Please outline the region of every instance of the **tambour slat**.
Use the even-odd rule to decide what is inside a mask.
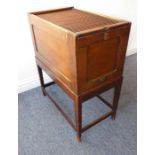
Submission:
[[[71,9],[58,11],[54,12],[42,13],[38,15],[38,16],[51,22],[64,28],[74,32],[78,32],[94,28],[103,27],[114,24],[121,22],[117,20],[116,20],[106,17],[104,17],[97,15],[82,11],[73,8]]]

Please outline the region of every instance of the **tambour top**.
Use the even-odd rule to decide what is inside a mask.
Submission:
[[[102,28],[110,26],[119,24],[123,22],[120,20],[113,19],[111,18],[98,15],[84,11],[79,10],[74,8],[69,8],[71,9],[65,9],[53,11],[43,12],[37,13],[37,17],[38,16],[46,20],[71,31],[75,33],[92,29]]]

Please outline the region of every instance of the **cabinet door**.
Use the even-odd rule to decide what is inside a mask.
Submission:
[[[126,51],[129,33],[129,25],[128,27],[124,27],[107,31],[90,35],[83,37],[77,39],[77,47],[78,45],[77,51],[78,75],[78,79],[80,84],[79,87],[79,92],[82,92],[88,89],[89,89],[103,85],[107,83],[115,80],[121,76],[123,68]]]

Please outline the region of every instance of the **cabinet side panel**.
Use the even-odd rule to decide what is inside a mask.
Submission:
[[[41,57],[42,56],[45,59],[50,63],[52,67],[55,67],[55,69],[63,74],[64,74],[65,77],[69,79],[70,78],[68,66],[69,62],[68,57],[68,51],[66,41],[67,37],[65,38],[57,39],[56,37],[52,36],[52,33],[42,29],[35,27],[34,28],[34,33],[36,42],[37,50],[37,51]]]
[[[124,64],[125,56],[128,40],[130,28],[130,24],[129,26],[122,27],[118,29],[105,31],[104,32],[96,33],[86,36],[79,38],[77,44],[78,45],[77,52],[78,74],[78,79],[80,83],[79,93],[82,93],[90,89],[94,89],[94,88],[116,80],[122,76],[122,73]]]
[[[71,42],[73,45],[74,41],[74,37],[67,31],[60,29],[45,21],[33,15],[32,15],[30,19],[30,22],[32,26],[33,36],[35,39],[35,49],[36,57],[46,65],[51,71],[54,75],[53,76],[54,78],[58,78],[73,91],[75,88],[73,81],[75,74],[74,68],[75,66],[74,58],[71,57],[74,55],[74,49],[71,50]]]

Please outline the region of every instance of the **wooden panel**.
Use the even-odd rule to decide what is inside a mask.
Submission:
[[[29,14],[29,20],[31,25],[32,33],[36,55],[41,61],[47,65],[48,62],[48,66],[55,74],[55,76],[61,77],[62,82],[64,82],[64,84],[68,84],[68,86],[73,90],[71,91],[77,92],[76,71],[76,67],[75,58],[76,60],[75,51],[75,38],[74,34],[64,29],[46,21],[32,14]]]
[[[104,85],[111,82],[120,77],[121,77],[123,68],[126,50],[128,40],[129,32],[129,27],[126,26],[121,28],[108,31],[105,31],[101,33],[97,33],[82,37],[77,38],[77,60],[78,66],[83,66],[82,67],[78,67],[78,72],[79,70],[80,74],[78,74],[79,86],[79,93],[83,93],[88,90],[93,89],[96,87]]]
[[[69,71],[69,67],[68,65],[69,63],[68,56],[69,58],[68,53],[69,53],[67,48],[67,44],[66,40],[60,39],[59,40],[54,37],[50,32],[47,32],[43,30],[36,27],[34,27],[34,33],[36,41],[37,46],[37,50],[41,56],[45,58],[51,65],[52,66],[57,66],[57,70],[63,74],[64,76],[65,77],[69,79],[70,78]],[[61,45],[64,44],[64,46]]]
[[[117,52],[119,45],[119,38],[113,38],[115,39],[110,39],[105,41],[103,40],[95,43],[89,46],[89,48],[87,52],[87,66],[88,64],[87,71],[87,81],[95,79],[102,75],[106,74],[113,71],[115,69],[116,65]]]

